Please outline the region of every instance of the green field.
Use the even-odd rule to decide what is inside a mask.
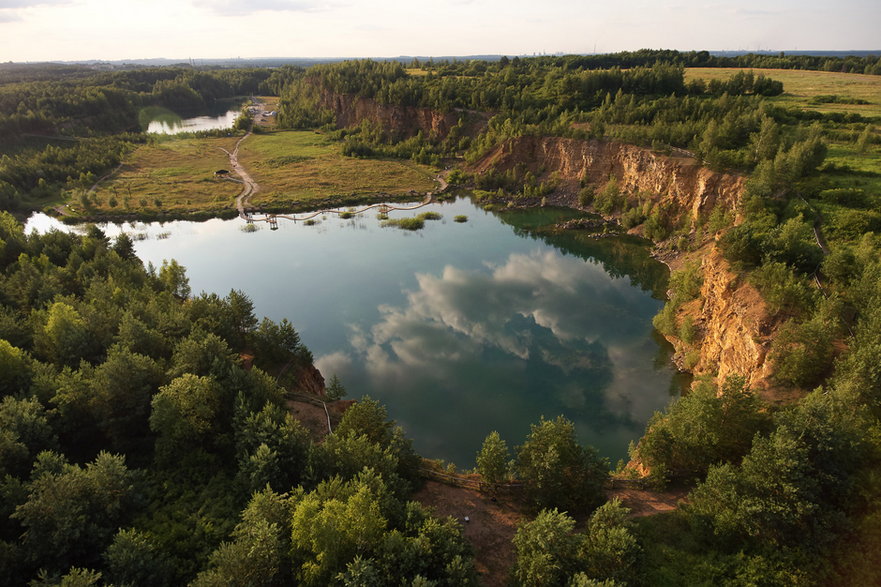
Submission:
[[[756,75],[763,75],[782,82],[784,86],[784,93],[780,96],[772,98],[772,102],[824,112],[856,113],[868,117],[881,117],[881,76],[814,71],[773,69],[754,69]],[[686,68],[686,82],[697,78],[707,80],[717,79],[724,80],[745,69],[733,68]],[[818,104],[810,102],[813,97],[835,95],[868,101],[870,104],[840,104],[836,103]]]
[[[240,161],[260,186],[260,191],[252,201],[253,204],[277,207],[286,203],[297,207],[308,206],[310,202],[323,203],[329,198],[337,197],[346,199],[359,198],[380,194],[398,196],[406,194],[412,190],[421,193],[434,189],[435,185],[431,168],[402,160],[361,159],[342,156],[340,143],[332,141],[323,134],[311,131],[278,131],[253,136],[243,142],[239,154]]]
[[[413,190],[421,194],[436,187],[431,168],[406,161],[348,158],[340,153],[340,144],[312,131],[276,131],[252,135],[242,142],[238,158],[261,188],[251,203],[276,208],[300,208],[331,203],[335,199],[348,201],[382,195],[401,196]],[[213,177],[217,169],[230,169],[229,159],[222,149],[233,150],[238,137],[225,138],[165,138],[137,148],[118,170],[100,184],[91,199],[92,211],[106,214],[168,213],[172,214],[213,213],[230,210],[241,187],[239,183]]]
[[[221,149],[232,150],[238,137],[226,138],[181,138],[165,139],[137,148],[126,160],[120,169],[99,185],[95,193],[96,200],[95,209],[105,213],[135,213],[143,211],[159,211],[177,213],[204,211],[216,211],[231,207],[240,189],[240,184],[214,178],[214,170],[230,168],[228,157]]]

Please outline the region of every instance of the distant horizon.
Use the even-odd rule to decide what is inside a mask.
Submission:
[[[639,49],[627,49],[619,51],[579,53],[567,53],[563,52],[518,54],[490,53],[478,54],[442,54],[359,55],[289,56],[271,55],[251,57],[140,57],[118,58],[55,59],[0,62],[0,65],[13,64],[17,65],[34,64],[98,64],[102,63],[119,64],[146,62],[165,62],[186,64],[190,62],[219,62],[290,61],[331,61],[373,59],[390,61],[448,59],[460,60],[467,59],[499,59],[503,57],[514,58],[526,58],[546,56],[588,55],[607,55],[625,52],[633,52],[649,48],[644,47]],[[838,57],[853,56],[861,57],[875,55],[881,56],[881,49],[856,49],[842,50],[820,49],[805,50],[791,49],[734,50],[678,49],[659,48],[654,50],[673,50],[683,53],[705,51],[715,56],[722,56],[756,54],[765,54],[774,55],[782,53],[789,55],[802,55]]]
[[[631,0],[627,3],[611,3],[592,0],[544,0],[539,4],[526,0],[412,0],[403,4],[387,0],[154,0],[148,3],[140,0],[0,0],[0,61],[31,62],[135,61],[137,55],[173,54],[182,59],[208,59],[207,55],[227,55],[231,58],[266,59],[265,55],[298,55],[300,59],[329,59],[333,56],[436,56],[566,54],[604,54],[647,47],[665,47],[678,50],[714,46],[716,51],[774,52],[822,44],[826,51],[853,51],[879,43],[877,25],[881,20],[881,3],[876,0],[841,0],[834,4],[817,0],[740,0],[736,3],[704,2],[697,0]]]

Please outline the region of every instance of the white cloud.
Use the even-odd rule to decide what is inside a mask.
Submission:
[[[645,296],[631,287],[625,279],[610,279],[599,266],[549,251],[542,253],[511,255],[504,264],[485,271],[465,271],[447,265],[440,276],[417,274],[418,289],[408,293],[404,306],[380,306],[381,319],[367,331],[353,328],[349,342],[375,385],[387,389],[408,389],[414,377],[443,380],[453,371],[474,372],[501,371],[492,376],[501,381],[534,360],[553,366],[566,374],[567,380],[544,390],[559,405],[577,409],[595,401],[587,396],[602,392],[607,409],[621,417],[643,419],[660,407],[656,393],[645,393],[644,397],[631,397],[653,387],[652,345],[645,346],[647,315],[635,313],[632,296]]]
[[[277,12],[320,12],[330,9],[331,5],[324,1],[302,0],[196,0],[195,5],[225,16],[241,16],[270,11]]]
[[[29,8],[38,6],[51,5],[68,4],[73,1],[71,0],[0,0],[0,9],[16,9]]]
[[[340,351],[318,357],[314,363],[327,382],[334,374],[345,379],[345,374],[351,370],[353,362],[352,357],[346,353]]]

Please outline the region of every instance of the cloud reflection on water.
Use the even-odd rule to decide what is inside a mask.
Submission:
[[[380,305],[380,320],[368,328],[352,325],[349,342],[356,359],[340,351],[318,359],[324,373],[351,370],[361,361],[373,387],[407,396],[429,386],[451,395],[449,401],[479,409],[490,409],[491,402],[468,396],[468,388],[479,380],[496,381],[496,385],[507,387],[505,403],[547,405],[546,414],[573,413],[596,432],[607,424],[642,422],[664,403],[658,401],[651,357],[657,352],[646,325],[656,306],[644,303],[645,295],[632,287],[627,279],[611,279],[599,265],[548,250],[512,255],[501,265],[487,267],[486,271],[464,271],[448,264],[439,276],[417,273],[417,289],[407,292],[404,306]]]

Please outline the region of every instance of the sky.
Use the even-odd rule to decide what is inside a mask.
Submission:
[[[692,0],[447,0],[369,0],[0,0],[0,61],[19,61],[164,58],[352,57],[435,56],[491,54],[526,55],[545,53],[602,53],[643,48],[691,50],[881,50],[881,0],[753,0],[705,2]]]

